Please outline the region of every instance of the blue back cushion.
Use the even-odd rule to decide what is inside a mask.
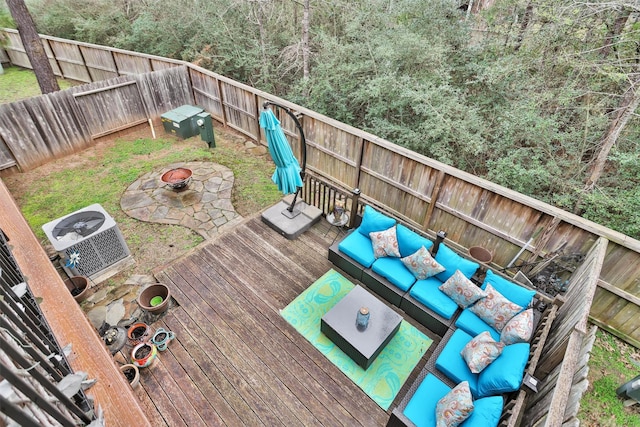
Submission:
[[[459,427],[497,427],[503,410],[503,396],[492,396],[474,400],[474,409],[471,414]]]
[[[413,254],[423,246],[427,249],[430,249],[433,244],[429,239],[423,237],[417,233],[414,232],[402,224],[398,224],[396,228],[396,235],[398,242],[399,250],[402,258]]]
[[[463,310],[454,325],[474,337],[483,332],[488,331],[496,341],[500,341],[500,333],[487,324],[487,323],[474,313],[468,308]]]
[[[364,209],[363,219],[358,229],[360,233],[368,238],[371,232],[387,230],[396,224],[396,220],[379,212],[367,205]]]
[[[445,271],[440,273],[435,276],[444,283],[447,280],[454,274],[456,270],[460,270],[465,277],[471,278],[479,267],[479,264],[462,257],[449,248],[442,242],[439,246],[435,259],[439,264],[445,267]]]
[[[529,357],[530,347],[529,343],[517,343],[511,345],[505,346],[500,356],[480,373],[477,385],[478,397],[483,397],[499,395],[518,390],[521,386],[524,375],[524,371]]]
[[[466,362],[460,352],[473,337],[468,334],[461,329],[457,329],[446,344],[436,361],[436,368],[456,384],[464,381],[468,381],[471,392],[474,397],[478,397],[478,379],[479,375],[471,372]]]
[[[490,283],[494,289],[495,289],[507,299],[524,308],[528,307],[536,293],[535,291],[527,289],[517,284],[505,279],[489,270],[487,270],[485,279],[482,285],[482,290],[486,289],[487,283]]]

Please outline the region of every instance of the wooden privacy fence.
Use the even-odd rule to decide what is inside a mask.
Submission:
[[[175,107],[193,102],[188,75],[185,66],[144,74],[122,76],[16,102],[0,105],[0,169],[17,165],[23,170],[31,169],[46,162],[78,151],[92,144],[96,138],[140,124],[148,122],[152,125],[150,120]]]
[[[528,275],[540,265],[565,254],[584,259],[580,265],[559,273],[567,288],[566,302],[560,310],[537,371],[542,383],[541,391],[526,402],[525,420],[545,425],[574,425],[574,406],[564,404],[578,400],[584,385],[585,350],[588,346],[587,319],[640,348],[640,241],[408,150],[368,133],[191,64],[152,56],[43,36],[50,47],[51,61],[57,64],[60,75],[82,81],[120,75],[103,82],[0,107],[0,135],[8,146],[22,148],[27,152],[20,160],[30,165],[81,147],[105,132],[144,121],[178,105],[194,103],[206,109],[217,120],[255,140],[265,143],[258,121],[262,102],[269,100],[288,107],[299,116],[305,133],[308,175],[305,186],[305,199],[326,211],[335,197],[348,198],[359,191],[362,201],[381,208],[429,235],[438,230],[446,230],[449,239],[460,247],[483,246],[493,253],[492,268],[512,274],[519,270]],[[299,158],[302,148],[293,120],[276,109],[290,142]],[[14,32],[9,31],[11,43],[6,50],[13,64],[24,66],[24,52]],[[57,103],[68,106],[58,116],[42,110]],[[104,110],[112,109],[116,98],[122,103],[122,114]],[[64,131],[63,119],[72,123],[74,131]],[[98,122],[104,114],[109,124],[101,127]],[[12,119],[5,118],[6,112],[12,112]]]

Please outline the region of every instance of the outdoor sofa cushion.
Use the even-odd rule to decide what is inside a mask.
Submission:
[[[436,415],[437,427],[456,427],[469,417],[474,408],[472,396],[467,382],[461,382],[437,402],[436,407]]]
[[[446,319],[451,319],[458,309],[458,304],[442,291],[440,287],[458,271],[469,280],[479,267],[479,264],[463,258],[447,247],[443,244],[440,244],[435,260],[445,268],[445,271],[437,274],[433,277],[418,281],[411,287],[409,295],[430,309]],[[499,336],[495,340],[499,340]]]
[[[407,291],[416,282],[416,278],[412,272],[408,269],[401,260],[401,258],[385,257],[376,259],[371,266],[372,270],[403,291]],[[403,258],[414,253],[424,246],[428,250],[434,244],[428,239],[423,237],[417,233],[398,223],[396,227],[396,234],[400,253]]]
[[[467,278],[471,278],[479,267],[479,264],[465,258],[459,255],[448,247],[443,242],[439,246],[438,251],[435,257],[436,261],[444,267],[446,270],[436,275],[439,280],[444,283],[459,269]]]
[[[444,267],[443,267],[435,261],[426,248],[423,245],[418,251],[408,256],[401,259],[406,268],[419,280],[423,280],[444,271]]]
[[[411,420],[417,427],[436,427],[436,406],[438,401],[448,393],[452,389],[432,374],[430,372],[422,381],[409,402],[403,412],[405,416]],[[493,427],[497,426],[503,410],[503,399],[500,395],[473,400],[474,409],[469,417],[459,426],[464,427]]]
[[[365,206],[362,220],[358,228],[352,232],[339,243],[338,248],[340,251],[350,257],[361,265],[366,268],[370,268],[375,260],[374,252],[369,233],[373,232],[386,230],[395,225],[396,221],[392,218],[385,215],[377,211],[369,206]]]
[[[469,368],[461,353],[465,346],[474,338],[460,329],[454,332],[436,361],[436,368],[443,373],[455,383],[468,381],[470,389],[474,397],[478,398],[497,395],[518,390],[521,385],[529,355],[530,345],[526,343],[519,343],[505,346],[500,356],[478,374],[472,373]]]
[[[480,289],[486,290],[488,284],[510,301],[516,304],[524,309],[530,305],[535,295],[535,291],[527,289],[515,283],[505,279],[492,272],[491,270],[487,270],[486,277]],[[455,326],[462,329],[471,335],[475,336],[484,331],[489,331],[495,340],[500,340],[500,332],[495,329],[467,308],[463,310],[455,323]]]
[[[512,302],[496,290],[488,283],[485,289],[487,296],[479,300],[468,308],[469,310],[476,314],[490,326],[500,332],[506,326],[507,322],[523,310],[524,308]]]

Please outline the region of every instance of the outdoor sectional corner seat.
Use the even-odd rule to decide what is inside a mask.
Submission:
[[[394,415],[399,418],[403,419],[403,425],[409,425],[409,421],[414,425],[418,427],[435,427],[437,424],[436,406],[439,400],[449,393],[453,389],[429,372],[421,382],[407,403],[403,412],[394,409]],[[474,407],[469,417],[460,424],[460,427],[488,427],[497,426],[503,410],[503,399],[500,395],[473,400]]]
[[[524,371],[529,357],[530,349],[529,343],[518,343],[505,346],[499,356],[478,374],[472,373],[461,353],[464,347],[474,338],[462,330],[458,328],[450,338],[436,361],[435,367],[443,373],[456,384],[467,380],[473,396],[479,398],[504,394],[519,390],[524,375]]]

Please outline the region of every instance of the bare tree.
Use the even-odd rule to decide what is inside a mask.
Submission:
[[[40,89],[43,94],[54,92],[59,90],[59,86],[50,64],[45,50],[36,28],[35,24],[25,4],[24,0],[6,0],[7,5],[19,32],[25,51],[30,61],[36,76]]]
[[[309,36],[310,4],[310,0],[304,0],[304,5],[302,25],[302,40],[303,62],[303,78],[308,81],[309,78],[310,69],[309,60]]]
[[[623,96],[619,108],[615,111],[614,116],[600,144],[600,149],[594,161],[590,164],[589,171],[589,176],[583,189],[584,193],[592,191],[603,172],[609,153],[615,144],[621,132],[640,104],[640,74],[632,74],[630,77],[630,86]]]

